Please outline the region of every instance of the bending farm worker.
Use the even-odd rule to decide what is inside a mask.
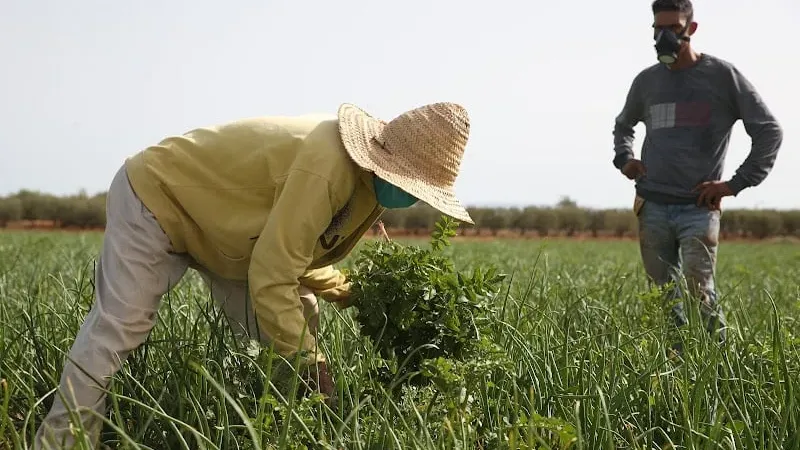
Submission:
[[[38,431],[34,448],[70,446],[75,442],[70,431],[70,409],[89,409],[76,415],[97,446],[107,399],[102,390],[131,352],[142,345],[155,324],[161,298],[179,282],[190,267],[198,271],[209,284],[212,296],[239,337],[257,339],[291,361],[298,355],[323,394],[333,396],[333,383],[316,339],[317,296],[344,308],[349,294],[349,281],[331,265],[345,258],[386,208],[405,208],[422,201],[454,219],[474,223],[452,190],[469,136],[469,115],[459,104],[436,103],[409,110],[386,124],[351,104],[341,105],[336,116],[256,117],[198,129],[165,139],[128,159],[111,182],[107,200],[107,225],[96,271],[95,300],[69,352],[52,407]]]

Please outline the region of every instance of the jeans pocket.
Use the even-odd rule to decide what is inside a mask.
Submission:
[[[636,195],[634,200],[633,211],[636,216],[640,216],[641,212],[642,209],[645,203],[645,199],[641,197],[638,195]]]

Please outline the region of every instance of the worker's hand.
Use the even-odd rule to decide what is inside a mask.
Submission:
[[[332,302],[338,308],[342,310],[349,308],[354,305],[354,299],[349,291],[347,293],[341,296]]]
[[[328,370],[325,362],[320,362],[313,366],[309,367],[304,375],[304,380],[312,390],[320,392],[325,398],[325,402],[332,410],[336,411],[338,407],[338,401],[336,394],[334,381]]]
[[[623,166],[621,170],[624,175],[631,180],[635,180],[642,176],[646,175],[646,169],[644,165],[640,160],[636,159],[631,159]]]
[[[697,203],[698,206],[702,206],[705,204],[711,210],[721,210],[721,201],[723,197],[734,195],[727,182],[717,181],[709,181],[700,184],[695,187],[694,191],[699,191]]]

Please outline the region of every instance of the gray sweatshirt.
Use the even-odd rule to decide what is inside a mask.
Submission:
[[[749,155],[728,183],[734,195],[746,188],[760,184],[773,167],[782,139],[782,129],[751,83],[730,63],[705,53],[694,66],[681,70],[671,70],[659,63],[640,72],[633,81],[621,113],[617,116],[613,133],[615,154],[613,165],[619,169],[633,157],[634,127],[640,122],[645,122],[646,129],[641,158],[647,174],[636,182],[636,193],[649,201],[684,204],[696,201],[697,195],[693,190],[700,182],[721,180],[732,127],[738,119],[742,120],[745,130],[753,141]]]

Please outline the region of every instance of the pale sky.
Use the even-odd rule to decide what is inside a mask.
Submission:
[[[192,128],[249,116],[335,112],[340,102],[353,102],[387,120],[413,107],[442,100],[463,103],[472,118],[471,134],[456,189],[463,202],[471,206],[553,204],[564,194],[591,207],[631,207],[634,186],[613,167],[612,128],[633,76],[656,61],[652,38],[650,0],[511,1],[479,2],[470,0],[338,1],[192,1],[0,0],[0,196],[25,188],[60,194],[104,191],[125,158],[168,135],[180,134]],[[800,124],[800,54],[796,34],[800,21],[800,3],[796,0],[695,0],[698,28],[692,42],[696,49],[733,62],[756,87],[785,130],[784,142],[773,171],[762,184],[724,202],[725,207],[799,208],[800,139],[795,131]],[[740,122],[735,125],[724,176],[730,177],[750,150],[750,140]],[[638,157],[644,130],[641,123],[637,129],[636,151]]]

